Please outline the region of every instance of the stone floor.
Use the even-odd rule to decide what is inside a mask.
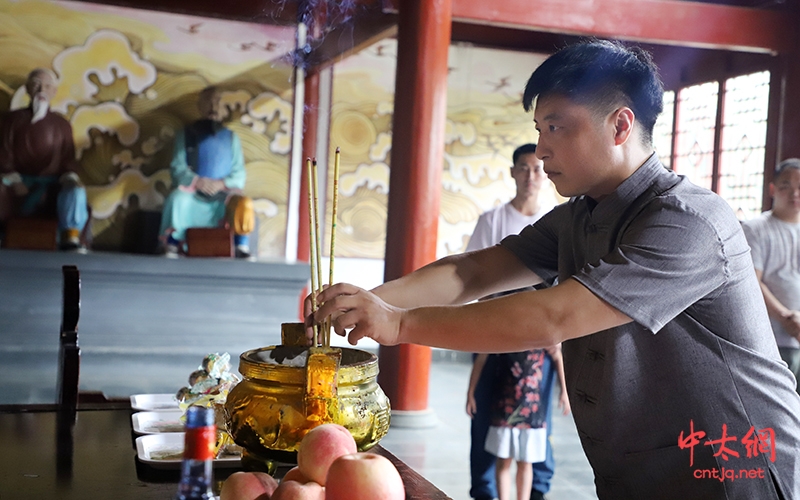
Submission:
[[[462,361],[440,361],[432,363],[429,394],[430,408],[435,412],[438,422],[435,427],[424,429],[391,428],[381,444],[425,477],[454,500],[469,500],[469,472],[470,420],[465,411],[466,391],[471,365]],[[581,447],[572,417],[562,415],[556,411],[553,415],[553,430],[552,439],[556,467],[550,492],[546,496],[548,500],[596,500],[593,473]]]

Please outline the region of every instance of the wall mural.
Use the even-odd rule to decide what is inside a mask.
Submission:
[[[479,215],[486,210],[510,200],[514,193],[514,183],[509,174],[513,149],[524,143],[534,142],[538,135],[533,127],[532,115],[524,112],[521,103],[522,91],[531,73],[545,57],[535,54],[484,49],[465,45],[452,45],[449,54],[448,109],[437,253],[439,257],[464,250]],[[341,147],[339,218],[337,222],[337,256],[380,259],[384,258],[393,106],[395,80],[396,40],[384,40],[336,65],[334,78],[330,144],[332,157],[335,147]],[[546,202],[555,204],[560,200],[549,182],[544,195]]]
[[[220,86],[228,116],[226,123],[242,140],[248,176],[244,193],[254,198],[258,222],[257,249],[259,258],[284,258],[292,108],[291,69],[284,56],[292,49],[294,29],[68,1],[0,0],[0,111],[28,106],[23,81],[34,67],[52,68],[61,80],[52,107],[70,120],[92,211],[93,249],[124,251],[134,250],[141,235],[143,213],[157,218],[169,188],[169,165],[175,131],[198,118],[196,103],[199,91],[210,84]],[[463,250],[480,213],[511,198],[514,186],[508,171],[512,149],[537,137],[530,117],[519,105],[524,83],[543,56],[457,45],[450,48],[447,136],[437,254],[441,256]],[[337,145],[342,150],[337,256],[382,260],[384,251],[396,54],[396,40],[384,40],[335,66],[330,140],[331,154]],[[557,198],[553,189],[544,194],[555,202]]]
[[[50,106],[71,120],[81,176],[86,186],[92,213],[93,249],[129,251],[142,235],[136,232],[138,216],[159,211],[170,186],[169,166],[175,132],[199,117],[196,105],[199,91],[211,84],[223,90],[223,103],[227,113],[226,124],[237,133],[243,145],[247,174],[245,194],[253,198],[258,222],[257,248],[259,257],[284,257],[292,108],[291,68],[283,56],[293,48],[294,29],[76,2],[0,1],[0,112],[29,105],[23,82],[34,67],[52,68],[60,78],[59,89]]]

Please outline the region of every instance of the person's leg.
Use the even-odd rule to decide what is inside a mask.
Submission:
[[[495,483],[495,456],[485,451],[484,447],[490,423],[490,406],[493,374],[496,368],[496,356],[488,356],[486,363],[475,389],[475,397],[477,408],[471,422],[470,466],[471,480],[470,496],[475,499],[493,499],[497,497],[497,491]]]
[[[546,419],[547,442],[546,443],[546,457],[544,461],[532,464],[532,476],[531,500],[537,500],[550,490],[550,484],[555,468],[555,464],[551,442],[553,405],[555,405],[554,396],[556,385],[556,372],[555,365],[549,355],[547,355],[542,369],[543,377],[540,394],[541,400],[547,402]]]
[[[788,348],[779,347],[780,356],[787,364],[790,370],[794,375],[797,381],[796,391],[800,394],[800,349]]]
[[[511,466],[513,462],[513,458],[507,458],[503,459],[498,457],[495,462],[496,482],[498,496],[499,500],[510,500],[511,480]]]
[[[249,237],[249,233],[253,231],[255,221],[253,203],[251,198],[239,195],[233,195],[227,200],[225,217],[234,232],[235,255],[239,258],[246,258],[250,256]]]
[[[532,485],[533,474],[532,469],[532,463],[521,461],[517,461],[516,484],[517,500],[528,500]]]
[[[0,242],[4,239],[6,223],[14,215],[15,204],[14,202],[16,197],[10,187],[4,184],[0,177]]]
[[[88,212],[87,197],[85,188],[81,186],[73,186],[62,189],[57,196],[57,210],[60,240],[60,244],[62,248],[78,248],[80,245],[80,234],[88,220]]]

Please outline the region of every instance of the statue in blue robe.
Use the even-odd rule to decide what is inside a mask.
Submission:
[[[254,217],[251,200],[241,194],[246,180],[242,147],[238,136],[221,123],[220,94],[217,89],[210,87],[201,92],[198,106],[203,118],[187,126],[176,135],[172,161],[170,167],[173,189],[165,201],[160,230],[166,256],[174,257],[183,249],[186,229],[193,227],[216,227],[228,224],[233,230],[237,257],[249,257],[249,233],[252,229]]]

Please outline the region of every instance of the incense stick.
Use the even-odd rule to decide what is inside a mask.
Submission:
[[[315,206],[312,187],[313,183],[311,158],[307,158],[308,203],[309,235],[309,259],[311,275],[311,297],[312,313],[317,312],[316,296],[320,277],[317,274],[317,262],[319,258],[316,246],[316,240],[314,230],[314,222]],[[315,335],[314,343],[316,346],[319,329],[319,325],[314,325]]]
[[[334,279],[334,261],[335,249],[336,227],[338,203],[338,187],[339,179],[340,157],[340,150],[338,146],[335,151],[333,186],[331,229],[330,256],[329,286],[332,286]],[[332,326],[332,320],[326,329],[324,335],[326,347],[330,345],[330,330]]]
[[[317,257],[316,261],[316,265],[318,280],[318,287],[317,292],[321,292],[323,288],[321,266],[321,245],[319,223],[319,213],[318,206],[319,202],[318,193],[318,172],[316,159],[312,159],[313,185],[313,196],[314,204],[313,208],[314,212],[314,232],[316,247],[316,253]]]

